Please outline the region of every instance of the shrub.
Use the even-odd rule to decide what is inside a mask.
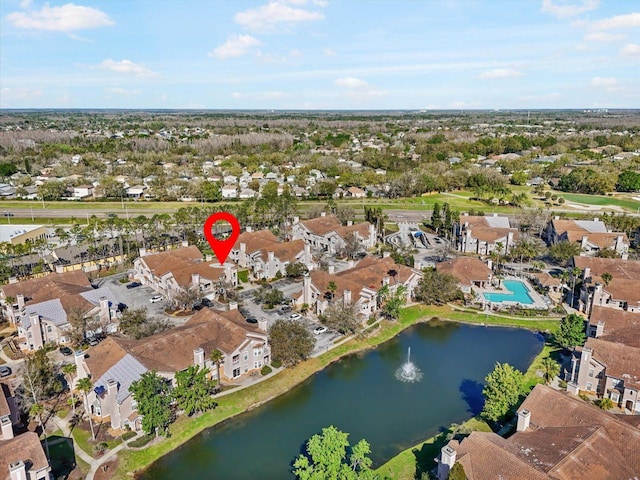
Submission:
[[[122,435],[122,440],[126,442],[128,440],[136,436],[136,432],[129,430]]]
[[[135,448],[139,448],[144,446],[148,444],[156,436],[153,434],[147,434],[132,441],[128,443],[129,446]]]
[[[280,368],[282,364],[281,361],[277,360],[273,360],[271,363],[271,365],[275,368]]]
[[[267,375],[272,372],[272,369],[267,365],[266,365],[262,367],[261,371],[261,375],[263,376]]]

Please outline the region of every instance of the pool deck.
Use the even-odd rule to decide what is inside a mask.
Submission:
[[[475,287],[474,290],[477,295],[477,302],[484,305],[486,309],[494,309],[494,307],[498,309],[511,306],[520,306],[521,308],[534,309],[542,309],[546,310],[552,307],[552,304],[544,299],[542,296],[535,291],[528,280],[521,278],[510,276],[501,280],[504,281],[517,281],[522,283],[527,290],[527,292],[533,302],[525,304],[517,301],[506,301],[494,302],[489,300],[483,295],[484,293],[501,294],[505,294],[505,289],[487,288],[481,288]]]

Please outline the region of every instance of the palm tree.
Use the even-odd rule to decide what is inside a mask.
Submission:
[[[389,269],[391,270],[387,271],[387,275],[393,278],[394,280],[394,284],[397,283],[397,277],[398,273],[397,270],[393,269]]]
[[[42,415],[45,410],[42,404],[38,403],[33,403],[29,410],[29,416],[34,419],[37,419],[45,439],[45,446],[46,450],[47,458],[50,459],[50,455],[49,450],[47,437],[46,433],[42,419]]]
[[[67,364],[62,367],[62,371],[65,375],[69,375],[69,384],[71,395],[71,399],[73,410],[74,415],[75,413],[75,397],[73,391],[72,385],[73,381],[73,376],[77,370],[77,366],[74,364]]]
[[[603,274],[602,272],[601,278],[607,287],[613,278],[612,274],[608,273],[609,272],[604,272]]]
[[[335,297],[335,293],[337,289],[337,286],[334,281],[330,281],[327,285],[327,290],[330,295],[331,300],[332,299]]]
[[[88,417],[92,435],[92,439],[95,440],[95,434],[91,414],[88,407],[88,403],[87,394],[92,390],[93,386],[92,381],[86,377],[79,380],[76,385],[77,389],[83,393],[84,399],[84,408],[86,413]]]
[[[224,353],[218,349],[214,349],[211,353],[210,357],[212,361],[216,366],[217,376],[219,385],[222,386],[222,384],[220,372],[220,367],[224,362]]]
[[[555,360],[550,357],[546,357],[542,362],[542,366],[544,377],[546,384],[550,384],[553,379],[560,373],[560,366]]]

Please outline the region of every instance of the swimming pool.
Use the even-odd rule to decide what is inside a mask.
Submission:
[[[507,302],[513,302],[523,304],[533,304],[534,302],[529,294],[526,286],[522,281],[516,280],[504,280],[502,284],[504,288],[509,293],[483,293],[484,297],[489,301],[494,303]]]

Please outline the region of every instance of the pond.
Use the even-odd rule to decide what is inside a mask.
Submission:
[[[378,466],[401,451],[433,435],[454,422],[459,423],[480,412],[483,404],[482,381],[498,362],[508,362],[524,372],[543,346],[543,337],[527,330],[476,326],[446,322],[431,322],[411,327],[374,350],[349,356],[329,366],[289,392],[254,410],[228,420],[201,433],[151,466],[141,478],[148,480],[168,480],[192,478],[223,479],[292,479],[291,465],[309,437],[331,424],[350,434],[349,439],[352,445],[364,437],[371,445],[374,465]],[[420,382],[408,383],[396,380],[395,372],[406,360],[409,346],[411,350],[411,361],[424,373]]]

